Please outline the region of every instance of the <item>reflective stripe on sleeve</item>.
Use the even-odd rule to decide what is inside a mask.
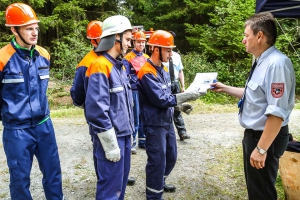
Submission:
[[[40,75],[41,80],[42,79],[46,79],[49,78],[49,75]]]
[[[22,78],[20,79],[4,79],[3,78],[2,83],[19,83],[24,82],[24,79]]]
[[[119,92],[124,90],[125,89],[121,86],[121,87],[112,88],[111,87],[110,92],[113,93]]]

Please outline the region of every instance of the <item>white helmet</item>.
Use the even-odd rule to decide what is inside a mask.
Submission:
[[[117,15],[109,17],[103,21],[102,29],[103,31],[101,37],[102,38],[111,35],[122,33],[127,30],[132,30],[132,27],[130,22],[128,18],[124,16],[120,15]]]
[[[132,30],[132,27],[130,22],[128,18],[124,16],[120,15],[114,15],[116,16],[112,16],[105,19],[102,24],[102,32],[101,39],[99,44],[95,50],[95,52],[99,52],[106,51],[112,48],[115,42],[115,35],[121,33],[122,33],[127,30]]]

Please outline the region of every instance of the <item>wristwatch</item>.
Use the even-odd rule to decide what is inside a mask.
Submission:
[[[267,151],[261,148],[260,149],[257,145],[256,149],[257,147],[258,152],[262,155],[266,153]]]

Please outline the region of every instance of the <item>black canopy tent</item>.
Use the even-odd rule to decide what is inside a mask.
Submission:
[[[273,17],[282,18],[300,18],[300,0],[256,0],[256,13],[267,11],[272,13],[275,16]]]

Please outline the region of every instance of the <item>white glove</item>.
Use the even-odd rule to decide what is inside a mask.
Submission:
[[[121,157],[120,153],[120,149],[118,144],[117,139],[114,128],[112,128],[102,133],[98,133],[97,135],[103,148],[105,152],[105,155],[107,159],[113,162],[115,162],[119,161]]]
[[[133,140],[133,134],[131,134],[131,146],[132,146],[134,141]]]
[[[178,105],[173,108],[176,110],[181,111],[187,114],[188,116],[193,109],[192,105],[188,103],[184,103],[179,105]]]
[[[206,94],[205,92],[195,91],[191,91],[193,92],[187,92],[175,94],[177,102],[177,105],[179,105],[185,102],[193,101]]]

